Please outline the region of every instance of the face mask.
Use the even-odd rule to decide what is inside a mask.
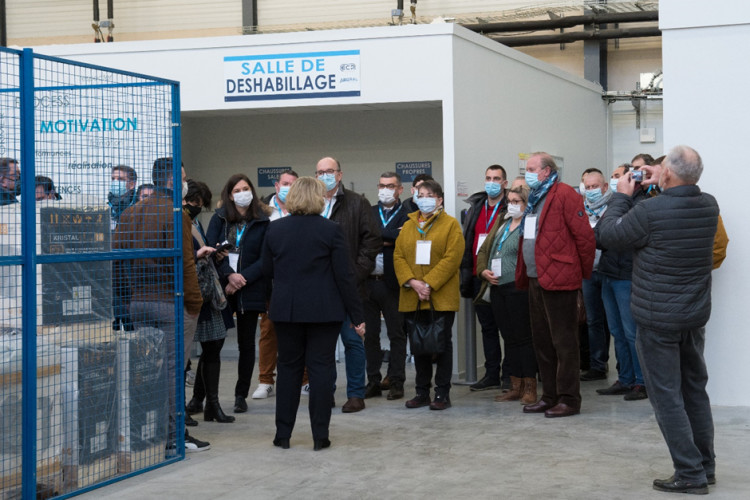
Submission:
[[[580,194],[584,195],[586,191],[584,182],[581,182],[579,185],[579,194]]]
[[[126,181],[118,180],[112,180],[110,188],[110,192],[113,196],[118,197],[122,196],[128,192]]]
[[[201,207],[187,204],[188,205],[184,205],[184,209],[188,214],[191,220],[194,220],[201,211]]]
[[[613,193],[616,192],[617,192],[617,186],[619,179],[613,179],[610,179],[609,183],[610,189]]]
[[[188,193],[188,186],[187,182],[183,181],[182,184],[182,198],[184,199],[185,197]]]
[[[248,190],[247,191],[243,191],[233,194],[233,197],[235,205],[241,207],[247,207],[252,203],[253,197],[252,191]]]
[[[417,198],[416,202],[418,207],[421,212],[425,214],[429,214],[436,210],[437,201],[436,198],[426,197]]]
[[[495,198],[499,196],[502,190],[501,184],[493,182],[485,182],[485,191],[490,198]]]
[[[335,188],[337,184],[335,174],[331,174],[325,173],[317,178],[324,183],[328,192]]]
[[[523,211],[520,204],[509,204],[507,210],[509,216],[515,219],[519,218],[523,215]]]
[[[378,198],[381,203],[388,205],[394,202],[395,200],[394,194],[395,190],[385,188],[378,191]]]
[[[527,171],[526,173],[525,171],[525,180],[531,190],[533,190],[540,186],[542,182],[538,180],[538,173],[532,173]]]
[[[290,187],[291,186],[281,186],[277,195],[277,198],[283,203],[285,203]]]
[[[585,194],[586,198],[589,203],[595,203],[600,200],[603,195],[603,194],[600,188],[597,188],[593,189],[585,190]]]

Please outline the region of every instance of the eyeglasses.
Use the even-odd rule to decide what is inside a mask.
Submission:
[[[325,174],[334,174],[340,170],[336,169],[328,169],[326,170],[322,170],[316,171],[316,176],[321,176]]]
[[[379,183],[378,185],[378,189],[385,189],[394,190],[398,188],[399,186],[396,184],[383,184]]]

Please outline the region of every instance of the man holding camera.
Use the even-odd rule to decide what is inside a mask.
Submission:
[[[620,178],[615,195],[597,229],[601,244],[608,248],[633,251],[633,267],[631,309],[638,328],[636,346],[650,400],[673,461],[674,473],[670,478],[653,480],[653,488],[660,491],[700,494],[708,493],[708,485],[715,482],[714,430],[709,398],[705,389],[708,377],[704,359],[705,327],[711,313],[711,276],[714,238],[717,231],[719,208],[715,199],[696,185],[703,171],[701,156],[689,146],[676,146],[666,157],[660,169],[644,168],[653,175],[648,182],[657,182],[662,191],[660,196],[634,204],[632,197],[636,184],[631,172]]]

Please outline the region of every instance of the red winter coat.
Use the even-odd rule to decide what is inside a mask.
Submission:
[[[536,234],[535,256],[538,279],[541,287],[546,290],[575,290],[581,288],[582,280],[590,278],[593,268],[596,247],[594,234],[585,211],[582,197],[566,184],[557,181],[550,189],[546,196]],[[528,287],[527,269],[523,257],[523,239],[519,247],[516,274],[516,286],[524,289]]]

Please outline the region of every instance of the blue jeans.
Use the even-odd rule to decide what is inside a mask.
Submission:
[[[588,280],[584,279],[582,283],[582,289],[586,313],[588,332],[590,359],[590,370],[594,370],[604,372],[609,358],[609,354],[608,350],[609,346],[604,307],[602,300],[602,276],[598,272],[594,271]]]
[[[364,398],[365,393],[366,365],[366,357],[363,339],[359,336],[351,326],[351,321],[348,315],[341,328],[340,332],[341,338],[345,348],[345,364],[347,380],[347,398]]]
[[[706,482],[706,476],[715,474],[714,431],[710,401],[705,389],[708,376],[703,354],[705,341],[705,328],[668,332],[650,330],[639,326],[636,344],[641,361],[650,402],[654,410],[655,417],[668,447],[673,462],[676,478],[701,483]]]
[[[618,380],[623,386],[644,385],[643,375],[635,347],[636,335],[636,324],[632,315],[630,306],[631,280],[619,280],[606,276],[602,276],[602,297],[609,327],[615,343],[615,353],[618,365]]]

